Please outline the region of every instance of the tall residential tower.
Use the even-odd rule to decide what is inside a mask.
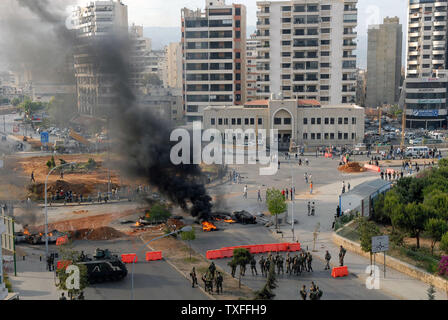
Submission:
[[[259,97],[264,99],[269,98],[271,93],[277,94],[281,93],[285,99],[316,99],[322,104],[354,103],[356,98],[356,56],[354,52],[356,48],[357,0],[293,0],[289,1],[257,1],[258,9],[257,35],[261,43],[258,59],[258,70],[260,74],[260,88]]]
[[[235,4],[227,5],[224,0],[207,0],[204,12],[199,9],[194,11],[186,8],[182,9],[182,45],[183,67],[183,103],[187,122],[202,120],[204,108],[211,105],[240,105],[245,101],[246,89],[246,11],[245,5]]]

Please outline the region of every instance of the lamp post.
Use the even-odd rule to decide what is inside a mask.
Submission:
[[[293,164],[291,164],[291,175],[292,187],[291,191],[293,192],[292,197],[291,208],[292,213],[291,217],[292,233],[292,240],[294,243],[295,239],[295,235],[294,228],[295,223],[294,218],[294,210],[295,192],[293,174]]]
[[[153,241],[172,235],[181,232],[187,232],[192,231],[192,227],[190,226],[186,226],[176,231],[166,234],[162,236],[157,237],[148,241],[138,250],[134,259],[132,262],[131,283],[131,300],[134,300],[134,268],[135,260],[137,257],[137,253],[144,249],[147,245]]]
[[[77,163],[71,162],[73,163],[68,163],[62,164],[51,169],[47,175],[46,177],[45,184],[45,238],[46,254],[47,258],[49,253],[48,246],[48,220],[47,201],[47,185],[48,179],[51,173],[55,170],[59,168],[66,167],[64,166],[73,165]]]

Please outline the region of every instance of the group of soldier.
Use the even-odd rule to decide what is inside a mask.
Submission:
[[[300,295],[302,299],[302,300],[306,300],[308,296],[309,298],[309,300],[320,300],[323,294],[322,290],[320,290],[318,286],[317,287],[313,281],[312,280],[309,293],[309,297],[305,284],[300,291]]]
[[[214,262],[212,262],[207,271],[202,275],[201,279],[204,283],[204,288],[207,293],[213,294],[213,287],[215,287],[217,294],[223,293],[223,276],[221,272],[217,271]],[[190,275],[192,282],[192,287],[195,288],[195,285],[198,286],[198,282],[195,267],[191,270]]]

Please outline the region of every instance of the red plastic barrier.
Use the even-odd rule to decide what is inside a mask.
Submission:
[[[325,153],[325,158],[331,158],[334,156],[330,153]]]
[[[347,266],[344,266],[340,267],[336,267],[332,269],[332,277],[336,278],[337,277],[341,277],[348,276],[348,270]]]
[[[206,254],[206,258],[210,260],[222,258],[221,251],[222,250],[208,250]]]
[[[286,243],[281,243],[277,245],[278,249],[278,251],[283,252],[287,251],[288,249],[288,245],[290,244]]]
[[[300,243],[289,243],[288,247],[288,251],[293,252],[302,250],[301,249]]]
[[[381,171],[380,167],[372,165],[366,164],[364,164],[364,168],[366,168],[368,170],[380,173]]]
[[[138,258],[136,254],[122,254],[121,257],[123,263],[129,263],[138,262]]]
[[[69,260],[62,260],[57,262],[57,270],[64,269],[68,267],[72,262]]]
[[[162,260],[162,251],[157,251],[153,252],[146,252],[146,261],[151,261]]]
[[[220,251],[222,259],[223,258],[228,258],[233,257],[233,249],[221,249]]]
[[[65,236],[57,238],[56,245],[59,246],[64,244],[68,242],[68,237],[66,234]]]

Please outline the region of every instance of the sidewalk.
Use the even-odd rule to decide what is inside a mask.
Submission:
[[[294,207],[294,219],[298,220],[298,224],[294,226],[295,236],[305,250],[313,251],[313,231],[319,226],[319,231],[314,255],[323,261],[327,249],[332,257],[331,262],[332,266],[338,266],[339,258],[339,248],[332,241],[333,230],[331,228],[338,202],[338,198],[340,191],[340,183],[338,182],[323,187],[317,190],[313,195],[305,194],[296,195]],[[383,265],[378,265],[381,271],[380,278],[380,290],[394,298],[408,300],[427,300],[427,291],[429,285],[414,278],[412,278],[393,269],[387,267],[385,279],[383,272]],[[355,275],[363,284],[370,275],[365,269],[370,265],[370,260],[357,255],[349,251],[347,251],[343,264],[348,266],[349,273]],[[356,178],[346,179],[353,187],[367,181],[377,179],[377,177]],[[315,200],[316,206],[316,216],[307,216],[306,202]],[[281,225],[280,227],[283,233],[283,238],[292,239],[292,229],[290,225]],[[447,299],[447,293],[436,288],[436,300],[443,300]]]
[[[46,271],[45,255],[45,251],[41,249],[32,249],[26,248],[25,251],[26,252],[25,261],[22,260],[21,254],[17,256],[17,277],[15,277],[13,271],[8,275],[12,285],[13,291],[20,295],[20,300],[58,300],[61,294],[57,289],[55,285],[55,273]],[[42,255],[42,262],[38,260],[40,255]]]

